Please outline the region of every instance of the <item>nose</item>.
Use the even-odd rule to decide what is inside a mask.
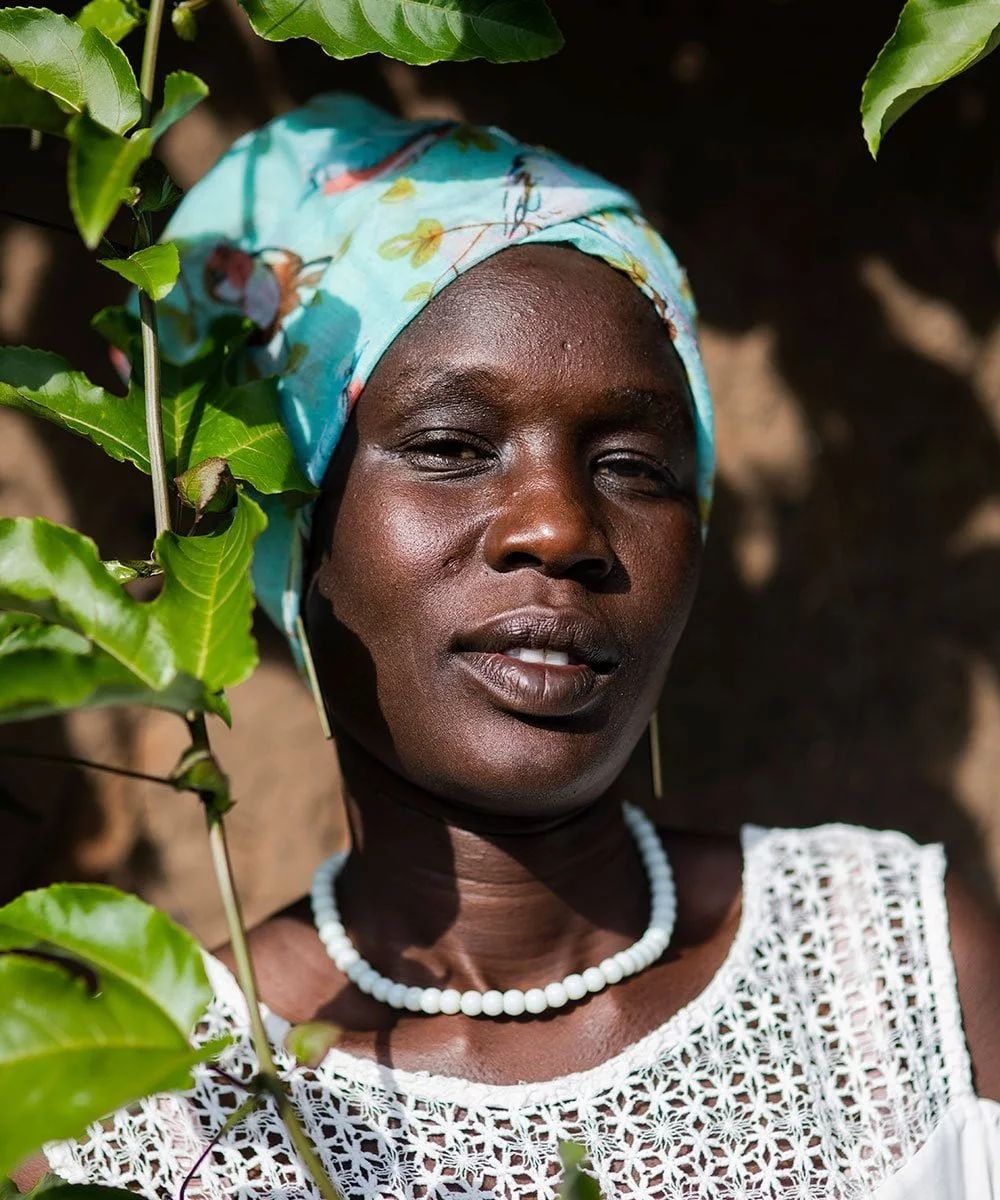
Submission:
[[[572,481],[559,476],[537,474],[514,488],[494,516],[486,534],[484,551],[488,565],[496,571],[507,572],[526,567],[553,577],[570,577],[585,583],[598,583],[609,575],[614,565],[615,555],[607,535],[598,518]]]

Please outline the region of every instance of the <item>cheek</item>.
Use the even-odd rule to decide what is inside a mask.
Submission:
[[[684,629],[697,590],[703,547],[699,519],[688,506],[679,504],[645,528],[631,528],[618,544],[619,557],[623,567],[627,591],[620,596],[620,620],[630,631],[633,648],[639,648],[647,667],[662,659],[665,669]]]
[[[384,645],[401,649],[412,628],[425,625],[428,610],[435,612],[447,601],[447,584],[474,548],[477,534],[472,520],[461,520],[461,510],[438,500],[433,504],[415,488],[412,492],[380,486],[377,476],[346,494],[335,522],[327,563],[320,581],[321,591],[331,602],[338,618],[374,648]]]

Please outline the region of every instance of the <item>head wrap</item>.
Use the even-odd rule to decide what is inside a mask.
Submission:
[[[657,307],[684,366],[692,393],[697,440],[697,484],[703,528],[708,519],[714,471],[713,423],[710,397],[696,338],[694,298],[671,250],[642,216],[632,196],[544,149],[524,145],[498,129],[474,127],[449,121],[408,121],[392,117],[355,96],[324,95],[237,141],[215,167],[187,194],[166,231],[181,249],[181,281],[159,310],[163,353],[178,363],[195,356],[211,322],[226,313],[241,312],[255,323],[254,368],[277,376],[284,423],[308,478],[320,485],[355,401],[385,350],[431,298],[464,271],[513,244],[567,243],[625,273]],[[276,497],[263,499],[270,523],[258,546],[252,571],[258,599],[296,648],[306,518]]]

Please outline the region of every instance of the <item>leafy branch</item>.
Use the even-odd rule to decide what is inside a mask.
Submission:
[[[185,720],[191,743],[170,774],[158,776],[74,758],[73,764],[148,779],[196,794],[203,805],[213,866],[241,986],[246,996],[258,1071],[236,1120],[261,1102],[274,1103],[304,1166],[326,1200],[339,1198],[307,1137],[276,1068],[260,1016],[256,983],[226,841],[224,818],[232,803],[227,779],[211,748],[206,713],[230,719],[224,690],[246,679],[257,663],[249,567],[266,518],[245,488],[301,505],[312,493],[281,423],[276,379],[239,380],[233,371],[251,331],[243,319],[220,319],[189,363],[171,363],[160,354],[156,307],[180,278],[177,247],[153,242],[150,214],[171,206],[181,194],[153,153],[160,137],[208,95],[206,83],[183,69],[167,75],[159,89],[157,67],[167,0],[90,0],[73,19],[44,8],[12,7],[0,10],[0,123],[65,141],[69,203],[77,229],[102,266],[137,287],[139,314],[107,309],[94,323],[135,371],[121,397],[98,387],[57,354],[23,347],[0,347],[0,402],[74,432],[150,476],[157,536],[148,559],[134,564],[103,558],[88,537],[41,519],[0,520],[0,723],[103,705],[133,703],[174,711]],[[0,1177],[46,1140],[71,1136],[118,1106],[159,1090],[188,1087],[192,1067],[213,1057],[221,1046],[192,1044],[191,1034],[211,997],[201,951],[191,937],[156,910],[112,888],[61,885],[23,895],[0,911]],[[309,37],[335,58],[378,52],[413,63],[482,56],[498,62],[540,57],[558,50],[562,37],[541,0],[241,0],[253,27],[265,38]],[[174,31],[187,41],[197,33],[194,14],[208,0],[182,0],[171,13]],[[113,1200],[115,1189],[56,1187],[60,1200]],[[139,76],[119,44],[144,25]],[[162,585],[155,599],[138,600],[124,585],[147,576]],[[107,233],[123,208],[133,224],[128,250]],[[195,512],[187,534],[171,528],[171,505],[179,501]]]

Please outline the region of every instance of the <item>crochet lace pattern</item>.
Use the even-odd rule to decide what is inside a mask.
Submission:
[[[740,928],[724,964],[703,993],[654,1032],[595,1069],[545,1082],[500,1086],[387,1068],[333,1049],[317,1070],[297,1067],[280,1048],[276,1056],[311,1138],[346,1200],[555,1200],[559,1181],[558,1141],[571,1138],[583,1144],[606,1197],[642,1200],[856,1200],[888,1178],[920,1149],[951,1103],[973,1094],[970,1063],[963,1039],[948,937],[941,848],[917,846],[904,835],[833,825],[802,831],[745,829],[744,898]],[[312,1200],[319,1195],[301,1170],[272,1110],[258,1111],[207,1148],[244,1095],[202,1067],[192,1092],[148,1099],[91,1128],[85,1141],[48,1146],[49,1164],[64,1180],[125,1186],[156,1200],[176,1200],[187,1178],[186,1200]],[[210,959],[215,998],[196,1036],[236,1035],[220,1066],[244,1081],[256,1070],[241,996],[225,968]],[[288,1025],[266,1013],[269,1034],[279,1048]]]

